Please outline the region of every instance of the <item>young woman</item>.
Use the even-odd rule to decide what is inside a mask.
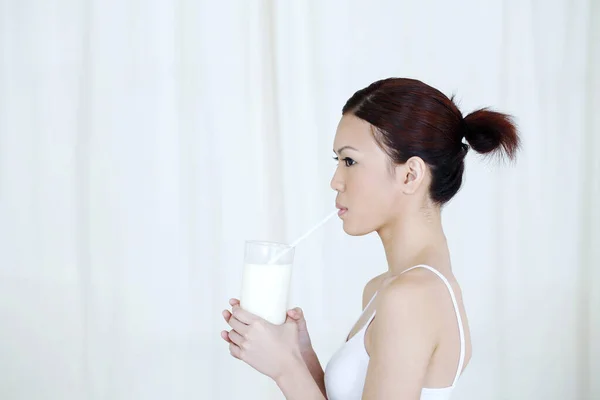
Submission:
[[[337,204],[344,231],[351,235],[363,235],[376,231],[382,240],[389,269],[367,283],[363,292],[363,311],[344,344],[332,358],[324,372],[313,350],[301,309],[288,310],[287,322],[277,327],[241,309],[238,300],[231,299],[232,313],[224,310],[223,315],[232,329],[220,334],[229,344],[230,353],[275,380],[287,399],[310,400],[315,399],[345,400],[360,399],[435,400],[449,399],[458,379],[471,358],[471,339],[459,285],[453,274],[448,246],[442,226],[441,209],[461,188],[465,157],[470,147],[481,154],[499,154],[513,159],[519,147],[519,137],[510,116],[485,109],[478,110],[464,117],[453,101],[436,89],[416,80],[394,78],[378,81],[355,93],[344,106],[334,141],[334,152],[339,163],[330,185],[337,193]]]

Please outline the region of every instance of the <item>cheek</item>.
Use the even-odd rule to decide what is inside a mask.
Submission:
[[[378,175],[360,176],[357,175],[348,187],[351,191],[351,200],[349,217],[347,221],[349,224],[348,228],[354,230],[367,230],[374,229],[380,224],[385,221],[393,203],[392,195],[393,191],[392,184],[385,176]]]
[[[387,207],[390,201],[390,197],[392,193],[392,189],[391,182],[382,178],[380,175],[371,179],[365,179],[361,184],[358,190],[358,194],[362,200],[363,205],[373,212],[383,211],[381,207]]]

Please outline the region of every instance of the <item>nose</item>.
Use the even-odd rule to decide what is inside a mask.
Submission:
[[[339,192],[343,192],[345,189],[345,184],[340,172],[339,173],[339,168],[336,168],[336,170],[332,178],[330,183],[330,187],[335,191]]]

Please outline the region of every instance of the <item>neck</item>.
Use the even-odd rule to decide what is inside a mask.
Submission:
[[[441,212],[438,206],[424,209],[420,209],[410,212],[378,230],[377,231],[382,241],[385,250],[389,274],[396,275],[415,265],[432,263],[437,264],[446,264],[445,259],[449,260],[448,246],[441,222]]]

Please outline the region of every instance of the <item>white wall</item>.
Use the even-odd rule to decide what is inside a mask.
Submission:
[[[273,383],[231,357],[218,332],[226,327],[220,315],[229,297],[239,295],[244,239],[293,240],[332,209],[334,196],[328,185],[334,169],[331,148],[342,105],[355,90],[386,76],[415,77],[458,97],[463,113],[487,104],[516,116],[525,144],[517,164],[506,167],[468,156],[465,186],[443,213],[456,272],[462,285],[473,336],[474,357],[456,392],[458,399],[600,399],[600,349],[599,242],[600,164],[597,157],[600,101],[599,5],[597,1],[433,1],[317,2],[249,1],[67,1],[1,0],[0,11],[0,399],[281,399]],[[334,220],[297,248],[292,301],[305,309],[314,343],[324,364],[342,342],[360,310],[361,289],[367,279],[385,269],[385,258],[376,236],[348,238]]]

